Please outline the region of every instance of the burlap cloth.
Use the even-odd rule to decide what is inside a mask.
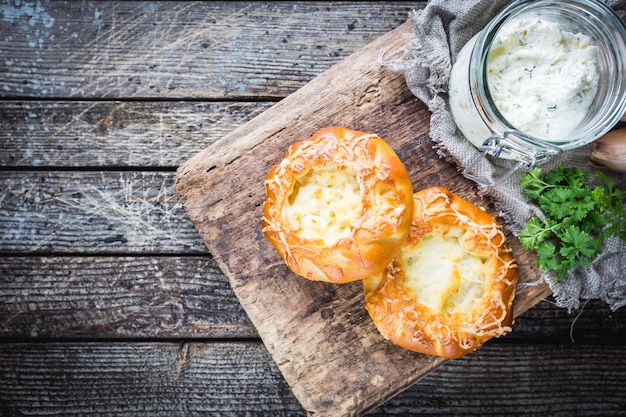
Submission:
[[[480,152],[458,131],[447,106],[447,87],[451,66],[457,54],[469,39],[480,30],[501,10],[511,2],[502,0],[430,0],[423,10],[414,10],[410,14],[415,36],[410,38],[404,51],[381,51],[380,62],[393,70],[403,73],[408,86],[414,95],[426,104],[431,112],[430,127],[430,137],[440,156],[456,164],[461,172]],[[540,279],[548,283],[558,306],[572,310],[580,308],[587,299],[603,299],[614,311],[626,304],[626,244],[618,239],[611,239],[606,241],[602,251],[590,267],[578,267],[565,278],[556,282],[552,273],[543,272]],[[532,215],[543,217],[541,211],[523,193],[519,185],[520,178],[526,171],[518,171],[500,185],[493,187],[479,185],[479,193],[492,199],[510,231],[517,235]],[[587,168],[591,150],[590,146],[564,152],[541,167],[549,170],[561,163],[571,166]],[[509,161],[494,159],[479,166],[479,176],[489,179],[499,178],[511,166]],[[605,2],[623,19],[626,15],[626,0]],[[626,184],[626,175],[616,175],[616,179],[622,190]]]

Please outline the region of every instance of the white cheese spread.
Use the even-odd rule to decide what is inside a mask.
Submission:
[[[488,57],[488,86],[496,106],[504,117],[517,129],[530,135],[548,140],[560,140],[566,137],[584,118],[597,92],[599,76],[596,67],[597,48],[588,36],[563,30],[558,23],[534,17],[516,19],[504,25],[498,33]]]
[[[487,62],[487,82],[494,104],[505,119],[517,130],[548,141],[563,141],[585,117],[598,89],[599,76],[596,62],[597,48],[586,34],[568,32],[557,23],[538,17],[518,17],[504,24],[494,38]],[[486,124],[476,109],[469,87],[468,73],[477,69],[470,67],[470,56],[478,35],[468,42],[460,52],[450,74],[449,91],[450,108],[454,119],[459,129],[474,145],[479,146],[494,133]]]

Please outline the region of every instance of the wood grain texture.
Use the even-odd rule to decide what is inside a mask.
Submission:
[[[176,188],[191,219],[233,286],[234,290],[274,359],[305,409],[312,415],[360,415],[419,380],[445,362],[440,358],[415,354],[390,344],[381,337],[365,311],[360,282],[339,286],[304,280],[292,274],[262,234],[260,224],[264,195],[263,180],[270,167],[281,160],[289,144],[308,137],[324,126],[335,124],[363,131],[373,131],[387,140],[407,167],[415,189],[436,185],[441,185],[496,214],[488,201],[480,200],[472,183],[458,173],[456,167],[441,160],[432,148],[428,137],[429,113],[423,104],[414,98],[407,88],[401,75],[387,70],[377,63],[376,58],[382,48],[394,49],[404,44],[403,34],[412,30],[409,21],[349,57],[279,103],[187,161],[178,170]],[[521,282],[535,282],[538,278],[534,254],[524,250],[512,239],[510,243],[520,266]],[[550,293],[544,284],[519,291],[515,305],[516,316],[529,308]]]
[[[178,416],[306,416],[262,343],[217,342],[210,343],[96,343],[0,344],[0,416],[34,415],[89,415],[94,417],[115,415]],[[370,416],[406,415],[455,416],[478,416],[499,415],[516,416],[543,415],[566,417],[582,415],[610,417],[625,415],[626,399],[623,395],[623,382],[626,378],[626,347],[562,344],[546,348],[540,345],[507,345],[505,349],[488,346],[463,359],[448,362],[400,395],[371,411]],[[496,362],[507,372],[492,370]]]
[[[410,10],[423,6],[424,2],[376,2],[366,7],[356,2],[175,2],[87,2],[78,4],[53,0],[34,3],[8,4],[0,9],[0,52],[4,58],[0,62],[0,97],[139,98],[200,98],[211,99],[261,97],[282,98],[354,51],[405,21]],[[332,8],[335,19],[326,18]]]
[[[130,253],[207,254],[206,248],[185,213],[174,190],[174,174],[167,172],[44,171],[22,172],[1,171],[0,176],[0,229],[5,230],[0,236],[0,252],[11,253]]]
[[[561,343],[573,341],[579,343],[595,343],[624,344],[626,340],[626,309],[620,309],[614,312],[610,311],[605,302],[598,300],[590,300],[585,302],[581,309],[569,312],[565,309],[556,307],[552,297],[547,297],[517,318],[513,332],[506,336],[507,341],[550,343],[555,342]]]
[[[108,101],[102,102],[68,101],[0,101],[0,137],[4,138],[4,146],[0,147],[0,166],[13,168],[18,167],[56,168],[69,167],[133,167],[137,168],[166,167],[175,168],[202,149],[270,107],[273,102],[150,102]]]
[[[169,257],[95,257],[57,256],[53,257],[4,257],[0,266],[0,338],[121,339],[128,338],[258,338],[257,333],[244,312],[225,277],[210,256]]]
[[[51,257],[2,257],[0,266],[0,339],[93,339],[210,338],[221,339],[225,338],[258,339],[258,333],[243,310],[227,279],[211,256],[123,256],[55,256]],[[588,302],[582,311],[571,314],[562,309],[557,309],[548,301],[543,301],[518,317],[512,332],[501,340],[524,342],[528,340],[550,342],[623,342],[626,328],[626,309],[610,313],[603,302],[596,301]]]
[[[224,415],[228,416],[257,415],[287,416],[301,414],[301,409],[267,353],[260,343],[235,343],[103,343],[43,344],[0,344],[0,351],[0,412],[0,416],[36,415],[86,415],[95,416],[116,415],[177,416]]]
[[[602,348],[596,345],[572,344],[556,344],[547,346],[535,345],[510,345],[500,350],[488,345],[471,355],[458,361],[450,361],[403,393],[372,412],[367,416],[404,415],[452,416],[543,416],[560,417],[583,416],[623,416],[626,412],[626,399],[621,393],[626,369],[626,362],[623,358],[625,345],[606,346]],[[499,364],[498,369],[494,369],[494,364]]]
[[[0,3],[0,282],[0,416],[40,415],[147,416],[305,416],[305,412],[261,341],[222,272],[182,210],[171,184],[175,167],[249,121],[383,33],[401,24],[410,9],[423,7],[426,2],[153,2],[13,0]],[[622,392],[626,380],[624,346],[625,309],[613,313],[601,302],[591,302],[571,314],[544,301],[517,317],[513,333],[490,343],[462,360],[447,363],[369,413],[376,416],[411,415],[609,416],[626,414]],[[343,295],[353,304],[358,292],[337,294],[324,288],[321,308],[329,333],[336,334],[344,324],[335,307]],[[395,129],[359,117],[364,106],[375,106],[376,82],[366,95],[340,99],[359,103],[349,121],[387,133]],[[224,161],[236,160],[243,149],[234,141],[211,148]],[[338,119],[304,112],[301,122],[317,126]],[[421,152],[428,142],[427,133],[417,126],[411,133]],[[407,95],[376,112],[376,118],[384,117],[394,105],[404,106],[414,98]],[[435,158],[430,150],[420,157],[405,149],[402,156],[427,163]],[[433,181],[448,178],[449,171],[424,168]],[[457,185],[457,190],[490,207],[473,194],[472,186]],[[422,107],[411,108],[420,120],[428,116]],[[259,201],[258,195],[239,194],[243,201]],[[361,312],[345,321],[349,325],[364,318]]]

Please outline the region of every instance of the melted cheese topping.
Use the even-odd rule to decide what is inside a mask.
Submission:
[[[297,235],[302,238],[324,241],[324,245],[331,246],[341,239],[349,237],[352,233],[352,222],[361,216],[362,208],[362,199],[358,182],[354,172],[348,167],[329,164],[322,168],[318,168],[309,172],[298,179],[283,208],[283,215],[290,229]]]
[[[471,311],[475,302],[482,297],[484,287],[490,275],[491,263],[490,259],[469,253],[463,244],[465,229],[458,226],[452,226],[444,231],[438,230],[436,226],[433,231],[425,235],[416,246],[404,250],[401,257],[406,278],[405,284],[419,303],[426,306],[436,312],[453,313]]]

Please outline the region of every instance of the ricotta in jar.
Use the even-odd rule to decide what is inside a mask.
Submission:
[[[586,116],[598,89],[599,75],[596,62],[597,48],[590,37],[584,34],[564,30],[559,23],[536,16],[516,17],[503,25],[494,38],[487,59],[487,84],[494,105],[507,122],[517,130],[535,137],[556,142],[564,140]],[[449,91],[450,108],[455,122],[461,131],[475,146],[479,146],[494,133],[485,123],[477,110],[470,90],[468,77],[471,63],[470,57],[478,34],[464,46],[459,54],[450,74]]]
[[[547,140],[555,141],[562,140],[583,120],[597,92],[599,76],[596,64],[597,47],[593,44],[591,38],[581,33],[573,33],[562,29],[558,23],[536,17],[515,19],[504,25],[499,32],[488,55],[488,86],[496,107],[510,124],[524,133]]]

